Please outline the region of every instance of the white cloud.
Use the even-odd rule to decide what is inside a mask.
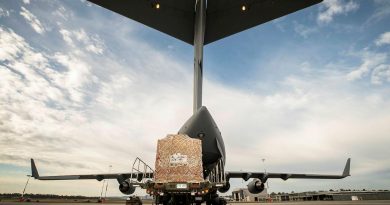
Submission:
[[[1,27],[1,33],[0,47],[5,48],[3,53],[0,54],[0,59],[2,63],[0,67],[1,78],[0,85],[0,103],[2,106],[0,110],[0,118],[1,142],[1,157],[4,162],[14,161],[19,164],[21,159],[29,157],[25,153],[35,149],[39,150],[35,156],[41,155],[45,155],[50,152],[61,154],[66,148],[62,147],[65,143],[61,136],[66,133],[70,134],[71,126],[85,122],[85,116],[75,110],[78,110],[82,102],[85,106],[84,98],[85,86],[89,84],[89,68],[80,60],[78,56],[71,54],[69,56],[57,53],[53,57],[45,53],[36,51],[20,36],[11,30]],[[8,146],[12,144],[26,144],[24,153],[19,151],[20,146]],[[58,65],[62,65],[65,69],[61,71],[51,65],[54,61]],[[68,143],[75,143],[77,139],[70,136],[66,141]],[[5,154],[15,157],[13,158],[4,158]],[[45,123],[48,126],[40,126]],[[63,130],[61,132],[55,133],[59,130]],[[48,144],[53,147],[47,147]]]
[[[309,27],[299,23],[295,21],[293,22],[294,24],[294,31],[303,37],[306,38],[310,35],[316,32],[318,32],[318,29],[314,27]]]
[[[390,44],[390,32],[386,32],[382,34],[381,35],[375,42],[376,45],[378,46],[387,45],[385,44]]]
[[[367,48],[364,49],[364,50],[355,54],[362,61],[361,65],[357,68],[349,72],[346,76],[348,80],[352,81],[361,79],[366,76],[369,76],[370,72],[371,83],[374,84],[379,85],[385,82],[390,82],[390,66],[389,57],[388,53],[384,53],[380,52]],[[377,38],[374,42],[377,46],[381,46],[386,44],[390,44],[390,32],[383,33],[378,39]]]
[[[23,7],[21,7],[20,15],[22,15],[25,19],[37,33],[41,34],[45,32],[45,30],[46,30],[42,24],[38,19],[38,18],[25,8]]]
[[[356,69],[347,74],[347,79],[352,81],[360,79],[382,64],[386,63],[388,56],[386,53],[378,53],[369,51],[365,51],[361,56],[362,64]]]
[[[5,105],[0,108],[0,122],[1,140],[7,144],[2,143],[0,157],[3,162],[18,164],[30,157],[37,157],[41,160],[55,162],[53,157],[68,158],[63,162],[73,164],[70,160],[77,156],[95,157],[101,154],[96,153],[95,147],[107,143],[115,146],[115,141],[120,139],[127,143],[115,148],[113,153],[102,157],[107,159],[112,158],[119,153],[124,155],[127,161],[128,149],[132,139],[127,136],[145,136],[145,131],[151,130],[136,127],[143,127],[142,123],[153,125],[154,134],[146,134],[156,138],[161,137],[161,128],[176,127],[175,120],[164,117],[154,117],[154,120],[140,117],[141,113],[147,113],[151,117],[158,111],[153,107],[154,103],[160,99],[165,99],[163,90],[167,90],[172,94],[176,92],[169,90],[182,86],[181,84],[162,88],[158,88],[158,82],[146,82],[152,78],[162,77],[160,74],[145,75],[141,72],[149,70],[142,67],[135,78],[125,72],[126,66],[118,64],[113,60],[105,59],[94,63],[95,67],[105,67],[112,66],[121,68],[121,73],[115,75],[115,69],[103,74],[107,80],[101,80],[93,75],[89,62],[85,56],[77,52],[48,54],[36,51],[27,43],[25,39],[9,29],[1,27],[0,37],[1,57],[0,75],[2,79],[0,83],[0,104]],[[171,72],[171,76],[179,75],[176,63],[169,61],[158,53],[142,45],[133,45],[139,48],[144,48],[138,55],[145,53],[153,56],[155,60],[149,66]],[[154,150],[154,144],[141,140],[139,145],[133,144],[133,157],[146,150]],[[85,147],[72,155],[66,154],[64,150],[72,149],[76,143],[93,143],[92,147]],[[170,113],[177,103],[172,103],[170,99],[182,103],[179,99],[172,97],[161,104],[167,105],[163,112]],[[156,92],[161,89],[161,93],[151,99],[144,93]],[[23,153],[19,152],[21,141],[29,141],[22,146],[28,146]],[[90,91],[93,82],[100,82],[102,87],[96,86]],[[78,37],[81,41],[85,37],[81,32]],[[86,93],[91,102],[90,109],[86,97]],[[145,157],[154,158],[153,153],[151,152]],[[102,136],[103,138],[91,140],[97,136]],[[124,113],[131,113],[131,119]],[[139,113],[133,113],[138,107]],[[60,139],[66,136],[66,142]],[[6,157],[5,154],[13,156],[13,158]],[[116,116],[120,117],[115,119],[109,116]],[[123,100],[124,92],[127,97]],[[84,111],[79,112],[82,106]],[[165,70],[161,65],[167,66]],[[160,124],[160,128],[154,125]],[[88,109],[94,110],[89,113]],[[92,164],[86,166],[97,166]]]
[[[1,8],[0,8],[0,18],[3,17],[7,17],[11,14],[10,13],[8,10]]]
[[[75,30],[67,30],[61,27],[60,31],[59,31],[63,38],[68,44],[69,45],[73,47],[83,47],[88,51],[97,54],[103,54],[104,50],[104,43],[102,39],[97,35],[92,36],[87,34],[83,29]],[[78,44],[75,43],[77,42]]]
[[[382,153],[386,150],[385,146],[378,146],[377,142],[388,141],[386,136],[389,129],[385,122],[390,120],[390,109],[382,109],[389,104],[389,100],[352,92],[348,89],[347,83],[343,81],[342,75],[336,76],[330,73],[322,73],[322,77],[315,77],[293,76],[286,78],[281,89],[274,94],[265,95],[253,93],[248,93],[223,86],[215,88],[210,82],[205,83],[208,88],[205,92],[208,105],[223,133],[228,155],[227,169],[232,170],[246,169],[251,170],[257,170],[260,165],[259,158],[264,157],[269,160],[266,170],[297,172],[302,172],[302,169],[321,167],[323,163],[334,168],[334,172],[341,172],[343,160],[339,159],[350,157],[357,160],[353,161],[353,174],[356,179],[363,175],[380,170],[385,170],[390,165],[390,161],[383,159],[379,160],[380,165],[368,171],[362,162],[365,157],[359,147],[364,147],[372,152]],[[305,168],[292,165],[305,160]],[[235,153],[245,153],[246,160],[242,161],[242,156]],[[273,184],[281,184],[281,182],[272,181]],[[230,113],[226,110],[236,110]],[[372,123],[367,122],[368,117]],[[289,160],[285,160],[288,155]]]
[[[65,9],[65,7],[61,5],[57,9],[52,12],[53,15],[61,18],[61,19],[66,21],[70,19],[70,18],[74,16],[74,15],[73,11]]]
[[[71,100],[77,103],[82,103],[84,100],[84,95],[82,91],[83,86],[87,85],[91,79],[90,67],[76,56],[72,54],[71,55],[67,55],[59,53],[56,53],[53,57],[57,62],[64,66],[67,70],[66,77],[60,79],[56,79],[57,83],[65,87],[68,91],[70,95]]]
[[[384,82],[390,82],[390,64],[383,64],[378,66],[373,70],[371,78],[371,82],[378,85],[383,83]]]
[[[340,15],[342,14],[347,15],[347,13],[355,11],[359,8],[359,4],[354,1],[351,0],[346,3],[342,1],[338,0],[325,0],[323,3],[322,11],[318,14],[317,21],[319,23],[329,23],[333,20],[336,15]]]
[[[97,54],[101,54],[103,53],[103,49],[102,47],[91,44],[87,46],[86,49],[86,50]]]
[[[30,0],[23,0],[23,3],[28,4],[30,4]]]
[[[64,41],[70,45],[73,45],[73,41],[71,37],[71,32],[67,30],[63,29],[62,29],[59,31],[62,36]]]
[[[7,30],[2,27],[0,27],[0,43],[2,48],[0,51],[0,60],[3,61],[8,60],[6,59],[16,58],[20,51],[25,47],[26,47],[26,43],[24,42],[23,38],[13,32],[7,32]]]
[[[81,0],[79,1],[89,7],[93,6],[94,4],[86,0]]]
[[[366,24],[372,24],[373,22],[377,22],[381,20],[382,20],[390,15],[390,2],[387,0],[375,0],[375,6],[376,6],[375,10],[371,16],[369,17],[365,23]]]

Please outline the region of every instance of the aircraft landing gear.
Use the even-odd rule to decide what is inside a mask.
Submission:
[[[210,199],[206,200],[206,205],[226,205],[227,203],[227,201],[223,198],[219,197],[217,193],[215,191],[214,193],[210,193],[209,198]]]
[[[173,197],[172,196],[171,201],[172,203],[169,204],[173,205],[191,205],[191,196],[189,195],[177,195]]]
[[[198,201],[194,200],[190,194],[179,194],[177,195],[173,195],[155,196],[155,205],[201,205],[201,201]],[[204,199],[206,203],[206,205],[226,205],[227,201],[223,198],[219,197],[218,194],[214,193],[209,193]]]
[[[206,205],[226,205],[227,203],[227,201],[223,198],[217,197],[211,200],[207,201],[206,200]]]
[[[155,204],[158,205],[160,204],[165,205],[191,205],[191,196],[189,195],[184,194],[182,195],[167,195],[163,197],[159,196],[156,196],[155,200]]]
[[[224,198],[218,197],[214,198],[211,202],[211,205],[226,205],[227,203],[227,202]]]

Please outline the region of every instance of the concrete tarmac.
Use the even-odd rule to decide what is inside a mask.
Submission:
[[[294,202],[272,203],[228,203],[228,205],[263,205],[267,204],[274,205],[390,205],[390,200],[372,200],[370,201],[316,201]],[[0,205],[54,205],[52,204],[59,205],[69,205],[67,204],[76,205],[84,205],[99,204],[97,203],[46,203],[24,202],[0,202]],[[124,202],[122,203],[103,203],[106,205],[112,205],[125,204]]]
[[[390,200],[372,200],[368,201],[311,201],[291,202],[285,202],[261,203],[233,203],[230,205],[267,205],[265,204],[274,205],[390,205]]]

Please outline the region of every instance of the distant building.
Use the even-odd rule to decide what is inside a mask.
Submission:
[[[253,202],[264,201],[267,199],[268,195],[266,187],[262,192],[261,192],[258,194],[253,194],[249,192],[247,188],[240,188],[232,191],[232,197],[233,201],[248,202]]]
[[[325,191],[313,192],[291,193],[286,193],[271,195],[272,199],[275,201],[325,201],[329,200],[340,201],[363,200],[390,200],[390,192],[386,190],[387,191]]]

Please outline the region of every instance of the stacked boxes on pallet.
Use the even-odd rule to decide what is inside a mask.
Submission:
[[[169,135],[163,139],[158,140],[157,151],[155,166],[154,178],[156,183],[182,182],[193,183],[198,183],[204,181],[203,177],[202,156],[202,147],[201,140],[191,138],[186,135],[180,134],[175,135]]]

